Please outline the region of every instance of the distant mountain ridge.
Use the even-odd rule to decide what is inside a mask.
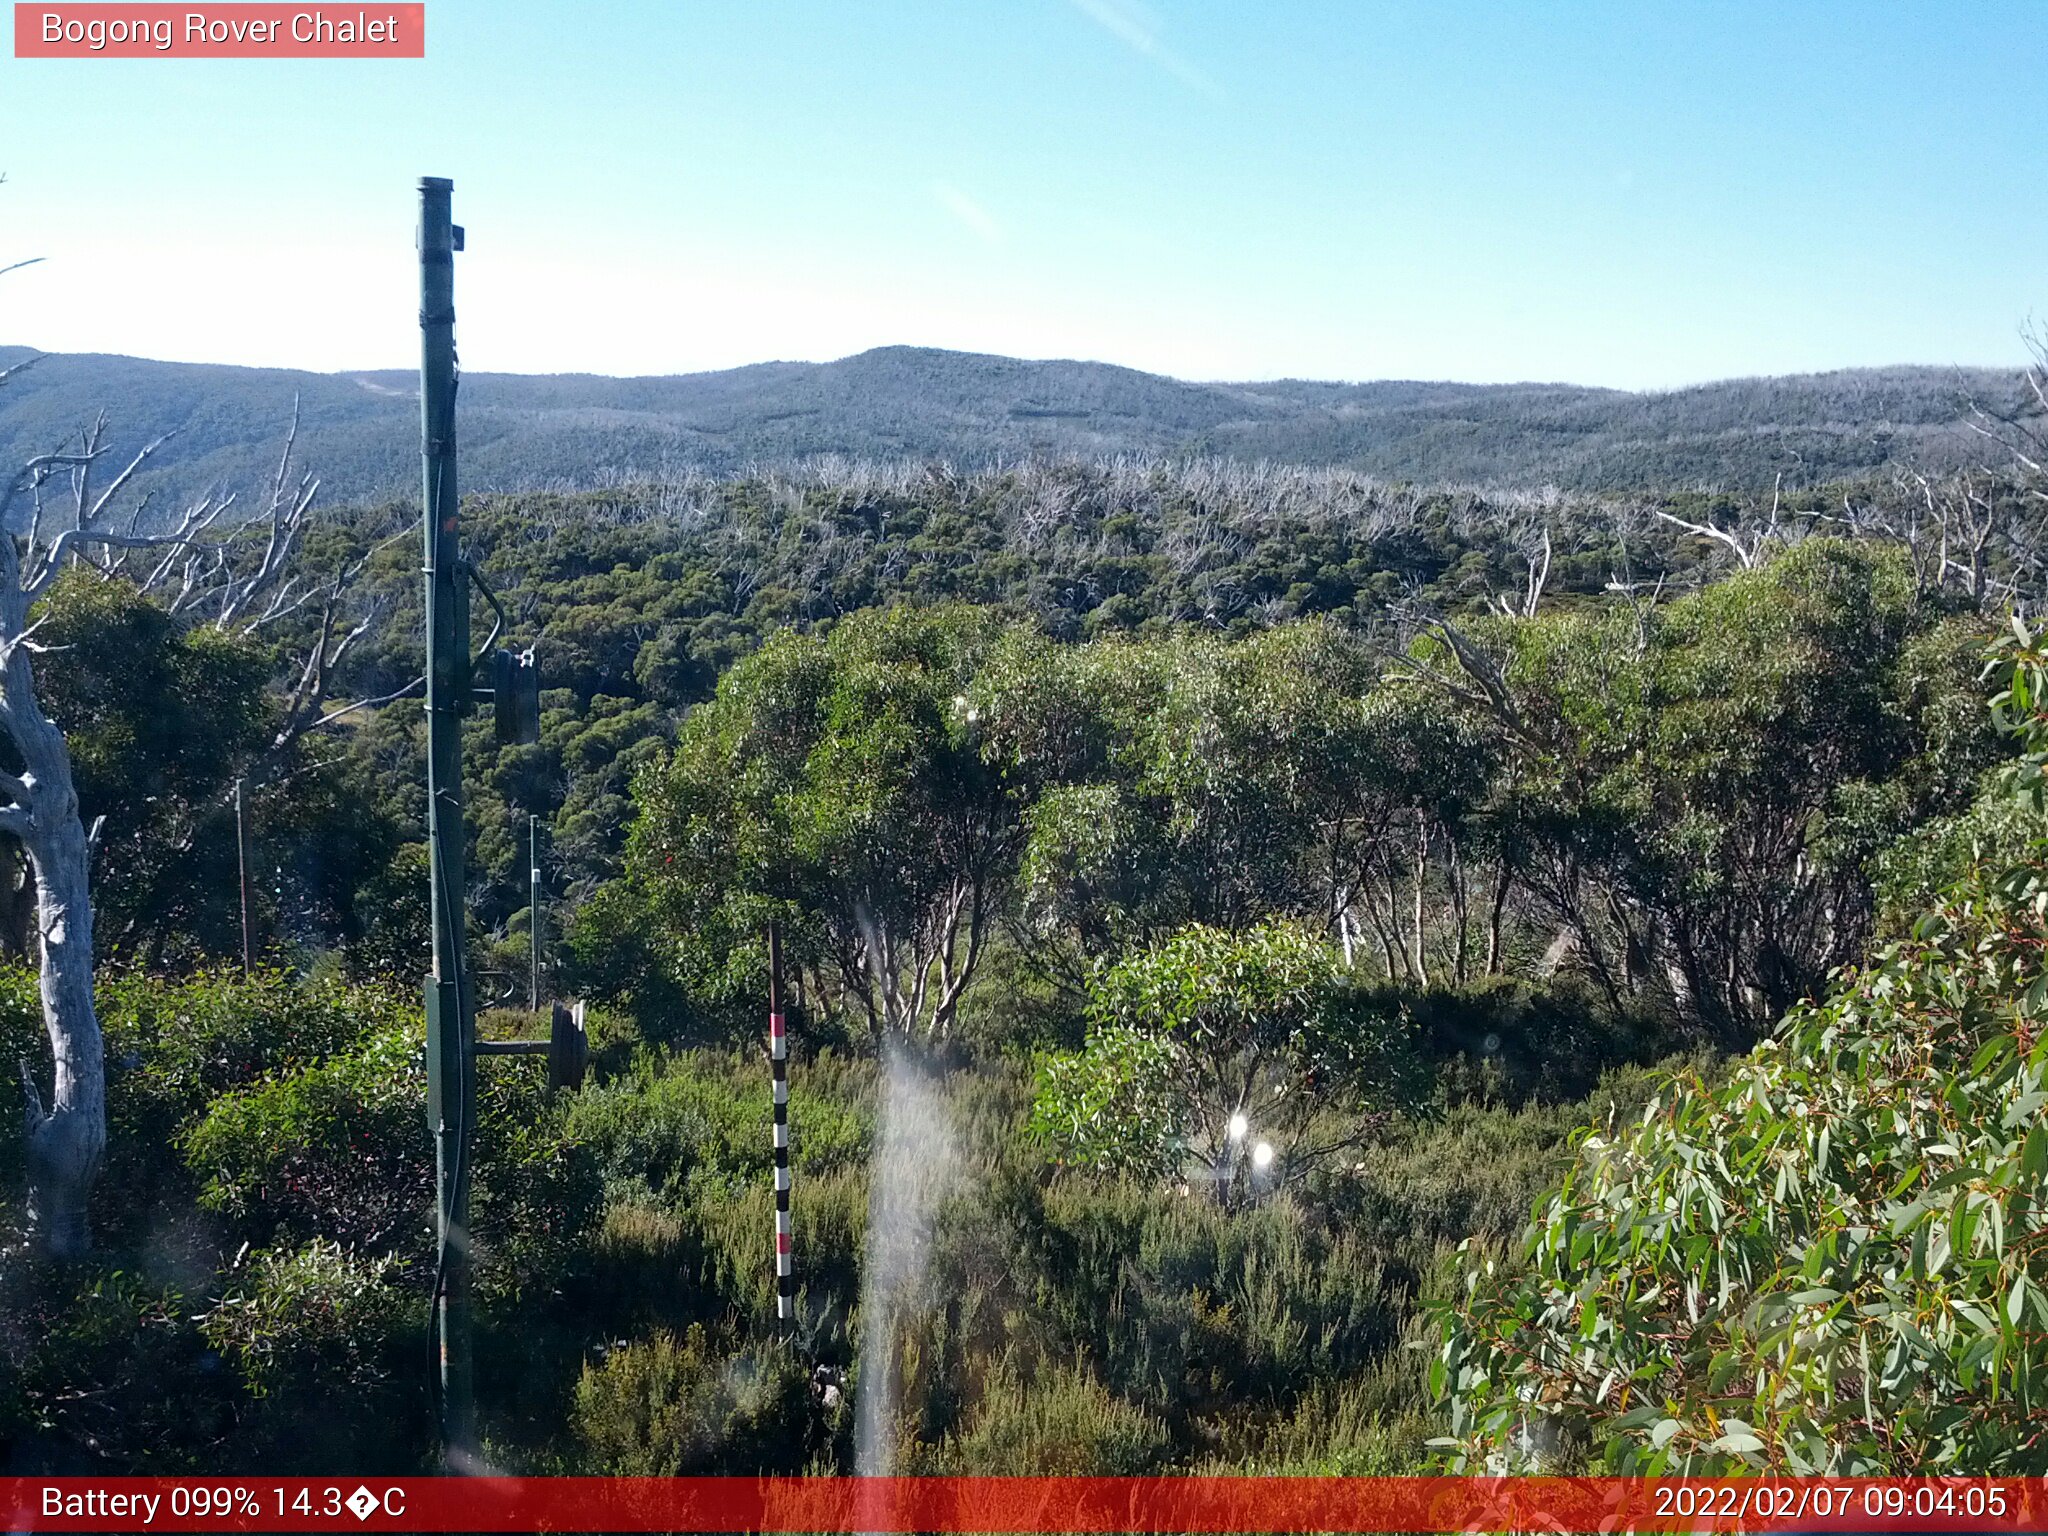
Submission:
[[[1093,361],[1037,361],[909,347],[884,347],[824,364],[773,362],[714,372],[658,377],[468,374],[460,391],[463,487],[471,491],[583,486],[694,470],[718,475],[824,454],[978,464],[1030,456],[1216,455],[1352,468],[1384,479],[1623,491],[1706,486],[1736,489],[1839,478],[1902,461],[1939,468],[1976,451],[1957,419],[1967,396],[2005,403],[2018,391],[2016,371],[1909,367],[1735,380],[1652,394],[1558,384],[1479,385],[1417,381],[1194,383]],[[137,483],[174,504],[216,485],[256,487],[271,471],[295,394],[301,400],[300,464],[320,475],[328,502],[373,501],[415,493],[418,443],[415,375],[401,370],[332,374],[55,353],[0,388],[0,453],[16,464],[106,410],[116,454],[169,430],[179,435]],[[0,368],[33,355],[29,348],[0,347]]]

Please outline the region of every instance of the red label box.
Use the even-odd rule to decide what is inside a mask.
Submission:
[[[14,5],[14,50],[16,58],[424,58],[424,3],[378,3],[334,4],[220,3],[191,5],[22,3]]]

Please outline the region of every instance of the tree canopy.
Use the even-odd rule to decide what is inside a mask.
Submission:
[[[972,683],[998,628],[974,609],[938,609],[860,614],[815,637],[786,630],[726,675],[714,700],[690,714],[669,760],[641,776],[629,867],[652,915],[676,941],[674,961],[690,968],[748,962],[769,919],[788,922],[793,956],[806,961],[878,1030],[945,1033],[986,943],[1019,834],[1021,805],[1001,769],[984,756]]]
[[[1103,970],[1089,986],[1089,1034],[1083,1051],[1051,1055],[1041,1065],[1032,1126],[1063,1155],[1087,1166],[1157,1177],[1201,1177],[1226,1198],[1239,1184],[1270,1189],[1311,1172],[1330,1152],[1355,1144],[1371,1114],[1406,1104],[1417,1095],[1417,1051],[1403,1015],[1364,993],[1331,946],[1294,925],[1265,923],[1239,933],[1194,925]]]
[[[1826,999],[1800,1007],[1723,1082],[1682,1076],[1633,1123],[1590,1131],[1560,1192],[1542,1204],[1520,1255],[1474,1269],[1431,1379],[1450,1409],[1455,1454],[1463,1466],[1547,1467],[1581,1461],[1632,1473],[1762,1470],[1841,1473],[2035,1470],[2048,1443],[2048,1214],[2048,1035],[2042,1031],[2048,868],[2043,769],[2048,762],[2048,651],[2022,627],[2008,644],[1998,711],[2022,736],[2023,754],[1989,792],[2027,805],[2034,836],[2023,863],[1972,862],[1905,937],[1843,975]]]

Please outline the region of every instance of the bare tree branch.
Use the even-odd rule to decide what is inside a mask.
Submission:
[[[422,677],[413,680],[402,687],[384,695],[357,701],[323,714],[308,726],[308,730],[320,728],[333,723],[361,709],[378,707],[406,697],[423,687],[426,680]]]
[[[98,546],[126,549],[155,549],[175,540],[174,535],[153,535],[131,536],[102,531],[74,528],[65,530],[52,542],[44,564],[33,579],[23,584],[23,590],[31,602],[44,595],[60,573],[64,556],[80,546]]]

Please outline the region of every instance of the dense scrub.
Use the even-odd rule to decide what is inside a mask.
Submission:
[[[1572,1111],[1490,1107],[1451,1087],[1438,1110],[1388,1126],[1310,1186],[1235,1210],[1171,1185],[1059,1173],[1029,1129],[1029,1063],[954,1055],[945,1078],[961,1168],[935,1228],[926,1278],[900,1313],[904,1467],[1132,1470],[1193,1465],[1408,1466],[1424,1453],[1417,1303],[1465,1236],[1504,1244],[1556,1167]],[[106,1177],[101,1257],[89,1269],[55,1270],[10,1253],[0,1352],[8,1465],[28,1468],[410,1468],[431,1459],[424,1359],[429,1153],[404,1002],[315,984],[213,975],[176,987],[131,978],[108,989],[121,1164]],[[550,1105],[516,1069],[491,1073],[478,1156],[482,1390],[492,1454],[515,1466],[616,1472],[849,1467],[851,1421],[812,1390],[812,1364],[836,1366],[857,1393],[863,1251],[877,1075],[865,1057],[804,1052],[792,1074],[804,1328],[793,1349],[774,1342],[765,1070],[753,1052],[617,1048],[603,1080]],[[1624,1072],[1595,1093],[1626,1113],[1649,1092],[1647,1077]],[[9,1030],[24,1039],[31,1024],[18,983]]]
[[[580,974],[668,1028],[703,1039],[733,1025],[733,999],[758,995],[761,925],[784,921],[801,1007],[946,1036],[976,969],[1006,947],[1054,1005],[1078,1009],[1092,967],[1196,924],[1236,931],[1278,916],[1323,934],[1362,975],[1424,988],[1506,974],[1581,976],[1617,1016],[1660,1015],[1684,1035],[1739,1049],[1857,953],[1871,931],[1874,861],[1907,830],[1963,808],[1998,751],[1976,680],[1982,624],[1915,586],[1904,555],[1876,544],[1817,538],[1756,569],[1670,602],[1511,618],[1437,616],[1390,652],[1327,620],[1296,621],[1234,640],[1180,630],[1062,645],[1030,623],[956,605],[859,613],[818,634],[788,630],[731,668],[664,758],[640,774],[624,873],[571,926]]]
[[[1951,1403],[2035,1391],[2028,1357],[1976,1324],[2047,1304],[1977,1217],[1935,1268],[1976,1288],[1893,1297],[1934,1353],[1843,1365],[1880,1325],[1844,1322],[1868,1189],[1826,1192],[1856,1158],[1905,1180],[1905,1140],[1818,1130],[1848,1096],[1950,1118],[1896,1063],[1932,1061],[1999,1114],[1966,1207],[1998,1202],[2039,1172],[2026,1098],[2029,875],[1954,885],[1972,858],[2039,868],[2033,828],[1996,776],[2010,751],[1982,704],[1983,606],[1912,540],[1854,528],[1857,538],[1745,534],[1732,572],[1700,537],[1599,504],[1394,492],[1338,476],[1069,469],[773,481],[481,505],[478,542],[516,611],[538,610],[555,681],[537,746],[473,745],[475,958],[492,999],[523,991],[526,816],[550,823],[551,976],[598,1002],[593,1080],[551,1098],[534,1062],[488,1061],[477,1157],[479,1387],[489,1456],[514,1469],[653,1472],[852,1469],[852,1402],[885,1341],[895,1380],[885,1437],[903,1471],[1404,1471],[1456,1456],[1894,1466],[1915,1455],[2025,1465],[2039,1446]],[[22,1243],[19,1146],[0,1137],[0,1460],[10,1469],[403,1469],[432,1463],[425,1346],[431,1158],[420,1092],[417,705],[361,710],[273,755],[279,673],[294,637],[201,633],[112,579],[62,586],[50,613],[79,643],[49,670],[118,862],[97,877],[130,934],[101,980],[112,1130],[90,1264],[51,1269]],[[888,1130],[886,1054],[922,1064],[953,1147],[918,1273],[880,1321],[867,1228]],[[776,919],[787,942],[801,1327],[775,1334],[762,930]],[[1653,1250],[1591,1207],[1737,1147],[1788,1171],[1785,1196]],[[1766,1270],[1803,1321],[1795,1350],[1775,1313],[1701,1324],[1699,1360],[1630,1355],[1709,1262]],[[408,553],[391,548],[352,596],[390,614],[348,661],[348,694],[396,692],[417,667]],[[1573,1355],[1592,1264],[1596,1334],[1653,1415],[1501,1353],[1510,1334]],[[239,944],[222,788],[253,764],[255,972],[209,967]],[[31,980],[0,970],[0,1056],[42,1059]],[[1800,1367],[1768,1403],[1730,1397],[1788,1348]],[[1933,1202],[1876,1245],[1934,1242]],[[1666,503],[1734,528],[1738,506]],[[1815,1327],[1841,1333],[1822,1365],[1805,1357]],[[1884,1371],[1890,1439],[1867,1432]],[[1523,1423],[1532,1378],[1554,1425]]]
[[[559,906],[579,906],[621,875],[634,785],[735,663],[789,629],[815,638],[872,609],[963,604],[1041,637],[1054,661],[1084,642],[1136,640],[1150,662],[1125,664],[1105,645],[1063,665],[1069,687],[1176,667],[1179,646],[1200,666],[1216,646],[1316,619],[1354,644],[1348,669],[1376,671],[1440,619],[1474,631],[1478,655],[1496,656],[1488,614],[1543,608],[1542,636],[1567,637],[1571,613],[1626,613],[1572,637],[1564,661],[1650,624],[1659,653],[1686,645],[1664,616],[1689,591],[1823,531],[1899,562],[1874,643],[1880,686],[1941,687],[1940,669],[1904,677],[1889,650],[1953,610],[1972,613],[2033,581],[2024,488],[1992,476],[1931,486],[1876,481],[1761,497],[1672,493],[1648,501],[1391,486],[1339,472],[1202,462],[1027,465],[985,474],[837,465],[802,473],[634,485],[603,493],[480,498],[464,519],[480,562],[540,651],[547,688],[541,742],[501,748],[479,718],[467,742],[474,913],[493,998],[523,996],[528,817],[541,818],[545,894]],[[254,939],[302,965],[329,951],[352,976],[409,975],[425,929],[417,842],[424,817],[419,710],[403,697],[274,746],[317,640],[359,635],[321,684],[336,703],[397,695],[419,678],[419,591],[402,509],[330,513],[309,525],[291,577],[332,595],[248,632],[167,616],[112,582],[80,581],[52,595],[46,688],[88,752],[87,820],[102,812],[103,938],[129,957],[162,966],[239,953],[234,784],[245,781]],[[1500,723],[1436,690],[1383,718],[1380,732],[1434,748],[1405,769],[1424,779],[1500,748]],[[1688,648],[1703,681],[1743,666],[1746,614],[1705,621]],[[1846,643],[1808,675],[1780,674],[1778,705],[1848,681]],[[1635,733],[1699,681],[1672,672],[1628,722]],[[1581,719],[1607,680],[1582,667],[1560,701]],[[25,914],[0,888],[0,947],[21,948]],[[1441,837],[1430,840],[1431,881],[1455,881]],[[1779,623],[1757,632],[1752,652],[1794,640]],[[1925,808],[1877,800],[1869,812],[1911,818]],[[1145,724],[1126,707],[1098,724],[1121,731]],[[1730,703],[1757,712],[1775,705],[1754,689]],[[1282,643],[1264,652],[1267,670],[1289,665]],[[1826,646],[1824,612],[1803,630]],[[578,988],[620,977],[555,977]],[[1971,560],[1943,558],[1967,535]],[[1466,880],[1475,909],[1492,896]],[[1774,618],[1754,582],[1751,607]]]
[[[2043,820],[2043,768],[2048,759],[2048,655],[2021,629],[1998,704],[2026,740],[2023,759],[1995,780],[1986,797],[2022,811],[2031,839],[2017,861],[1992,844],[1971,848],[1934,905],[1822,1001],[1796,1008],[1768,1041],[1720,1084],[1680,1077],[1636,1123],[1594,1130],[1580,1141],[1574,1168],[1510,1264],[1474,1257],[1469,1297],[1451,1318],[1432,1381],[1451,1409],[1453,1440],[1462,1463],[1525,1467],[1589,1462],[1624,1471],[2038,1471],[2048,1463],[2048,1117],[2048,1038],[2042,1030],[2048,826]]]

